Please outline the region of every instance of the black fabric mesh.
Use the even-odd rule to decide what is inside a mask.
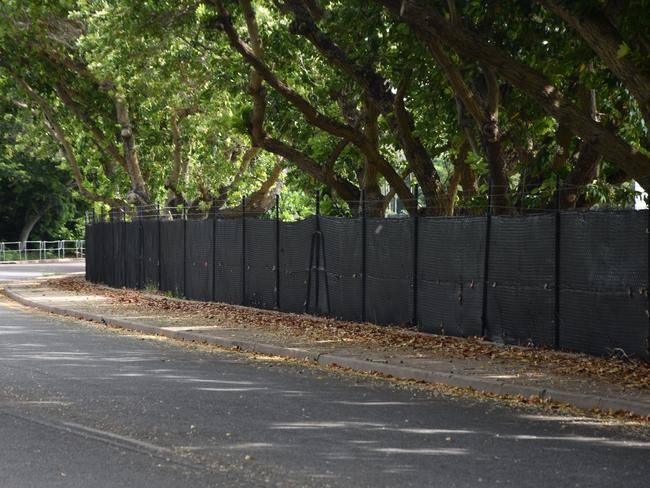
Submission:
[[[221,302],[235,304],[242,304],[242,224],[241,219],[220,219],[213,222],[216,230],[215,237],[215,300]]]
[[[187,225],[186,229],[187,233],[186,242],[187,248],[186,279],[187,289],[184,295],[188,298],[196,300],[208,301],[212,299],[212,288],[213,256],[212,242],[213,238],[213,221],[187,221]]]
[[[185,221],[179,220],[161,222],[161,260],[162,264],[161,283],[161,290],[170,292],[175,296],[184,296],[184,285],[184,231]]]
[[[112,232],[110,228],[110,224],[102,221],[99,225],[100,249],[101,255],[100,266],[101,273],[104,278],[102,281],[109,285],[113,285],[113,278],[112,267],[111,265],[113,256],[112,243]]]
[[[464,217],[448,218],[427,217],[419,219],[418,240],[418,323],[420,330],[435,333],[460,336],[481,335],[482,294],[482,283],[485,246],[485,227],[486,219],[482,217]]]
[[[84,238],[86,249],[85,274],[85,279],[88,281],[94,282],[94,259],[96,255],[96,252],[94,248],[94,239],[93,226],[86,224],[84,230]]]
[[[268,309],[275,308],[276,298],[276,222],[268,220],[246,219],[246,304],[255,307]]]
[[[494,339],[500,338],[509,343],[533,343],[539,345],[553,345],[554,325],[553,316],[554,302],[555,232],[555,218],[553,214],[520,217],[496,216],[492,218],[490,249],[487,313],[488,336]]]
[[[106,236],[109,244],[108,246],[108,261],[110,285],[114,287],[120,287],[124,284],[122,282],[123,270],[123,264],[122,256],[123,252],[122,233],[122,223],[106,223]]]
[[[159,224],[157,220],[142,220],[143,271],[144,275],[143,280],[143,286],[157,288],[159,287],[159,234]]]
[[[126,260],[126,251],[125,247],[126,237],[126,223],[122,222],[113,225],[114,233],[115,259],[115,269],[117,286],[122,287],[126,286],[125,266]]]
[[[96,261],[97,282],[109,283],[105,265],[106,255],[106,249],[108,246],[105,239],[105,227],[103,222],[99,222],[95,224],[95,230],[97,242],[96,247],[98,254]]]
[[[297,312],[304,311],[306,299],[310,247],[313,233],[316,229],[315,218],[310,218],[303,221],[281,223],[280,234],[280,309],[284,311]],[[309,302],[315,302],[313,295]]]
[[[646,295],[648,258],[647,211],[632,212],[620,211],[614,212],[566,213],[561,215],[560,342],[562,348],[583,351],[596,354],[605,354],[617,347],[629,354],[643,355],[648,328]]]
[[[412,318],[413,288],[412,284],[413,268],[413,219],[380,219],[368,218],[366,223],[367,265],[366,317],[368,321],[380,324],[403,324],[410,323]]]
[[[124,224],[125,225],[126,237],[124,241],[126,244],[125,261],[125,286],[129,288],[136,288],[141,286],[140,269],[140,235],[139,222],[129,222]]]
[[[362,226],[361,219],[353,219],[326,217],[321,217],[321,230],[323,235],[324,251],[329,293],[329,314],[334,317],[347,320],[361,321],[362,316],[361,306],[362,304]],[[321,282],[321,291],[326,292],[325,283]],[[326,304],[327,296],[321,298],[321,303]]]

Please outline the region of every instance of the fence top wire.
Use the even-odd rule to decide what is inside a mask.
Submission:
[[[318,203],[320,197],[314,192],[314,205],[293,219],[282,219],[292,221],[305,219],[307,215],[335,216],[357,218],[364,215],[369,217],[404,218],[413,217],[415,207],[419,216],[428,217],[464,217],[485,215],[490,207],[493,214],[504,215],[531,215],[557,212],[556,185],[529,183],[524,179],[517,184],[509,185],[491,185],[489,196],[484,186],[481,193],[469,197],[464,201],[448,202],[420,191],[416,200],[414,188],[411,198],[398,198],[391,193],[381,198],[363,198],[363,191],[357,199],[343,200],[330,197],[332,212],[319,213],[324,207]],[[151,220],[193,220],[255,218],[274,219],[276,212],[274,203],[264,208],[241,207],[243,202],[226,208],[187,206],[182,205],[171,207],[151,204],[134,207],[115,208],[110,211],[88,215],[88,222],[108,221],[127,222]],[[585,201],[582,197],[595,188],[595,185],[578,185],[561,182],[559,189],[562,195],[572,194],[580,206],[574,206],[560,200],[560,211],[565,212],[581,212],[615,210],[634,210],[633,201],[619,204],[598,202],[584,205]]]

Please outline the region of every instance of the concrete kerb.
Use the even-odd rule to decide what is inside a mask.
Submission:
[[[190,331],[174,331],[138,322],[125,320],[51,306],[33,301],[21,295],[8,286],[4,291],[8,297],[23,305],[56,314],[104,324],[107,326],[154,335],[228,348],[237,348],[243,351],[300,360],[310,360],[325,366],[336,366],[366,373],[375,373],[405,380],[412,380],[463,388],[469,388],[477,391],[491,394],[529,397],[534,396],[570,405],[587,410],[596,408],[606,411],[624,411],[650,418],[650,405],[640,402],[552,389],[545,389],[450,373],[446,371],[425,370],[396,364],[380,363],[358,358],[342,356],[325,352],[316,352],[304,349],[278,346],[251,341],[245,341],[213,336]]]

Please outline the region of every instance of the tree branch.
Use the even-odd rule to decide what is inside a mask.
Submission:
[[[423,0],[374,0],[386,7],[412,27],[435,39],[440,38],[464,57],[492,65],[501,77],[528,96],[559,121],[564,122],[578,135],[584,140],[592,141],[596,149],[608,160],[622,168],[633,178],[640,182],[647,182],[647,173],[650,166],[650,159],[606,127],[596,122],[571,102],[541,73],[509,55],[482,36],[464,27],[450,24],[441,17]]]

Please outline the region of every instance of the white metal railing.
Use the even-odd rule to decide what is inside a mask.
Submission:
[[[85,240],[59,240],[57,241],[37,241],[15,242],[0,242],[0,262],[5,261],[18,261],[33,260],[73,258],[81,258],[85,257]]]

